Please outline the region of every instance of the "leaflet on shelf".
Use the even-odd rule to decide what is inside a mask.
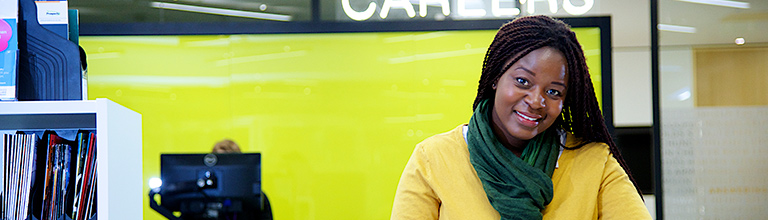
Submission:
[[[0,215],[0,219],[12,220],[15,219],[24,219],[23,217],[27,216],[29,212],[28,206],[30,201],[32,182],[34,154],[37,138],[35,134],[2,134],[2,147],[0,154],[2,157],[2,166],[3,174],[0,183],[3,189],[3,193],[0,197],[1,204],[16,204],[3,206]]]
[[[17,25],[18,17],[18,1],[14,0],[0,0],[0,5],[4,5],[0,9],[0,101],[12,100],[11,101],[17,100],[16,92],[18,59],[18,39],[17,35],[18,31]]]
[[[38,23],[45,28],[57,34],[66,39],[69,39],[69,31],[68,26],[69,20],[68,3],[67,1],[49,0],[39,0],[35,1],[37,8],[37,13]]]
[[[96,214],[96,187],[97,183],[96,132],[85,130],[59,130],[64,136],[59,136],[56,131],[50,130],[10,131],[4,130],[0,136],[0,169],[2,173],[0,177],[0,204],[17,204],[12,206],[0,206],[0,219],[7,220],[17,220],[30,219],[33,215],[36,219],[47,220],[67,219],[82,220],[92,219]],[[70,137],[76,131],[76,138],[71,140],[64,137]]]

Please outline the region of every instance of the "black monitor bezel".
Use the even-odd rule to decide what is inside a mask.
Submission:
[[[185,206],[193,202],[232,202],[243,205],[242,209],[246,210],[250,207],[261,207],[261,153],[246,153],[244,154],[161,154],[160,163],[160,174],[163,185],[160,189],[160,206],[172,211],[183,211]],[[183,182],[190,183],[203,176],[204,171],[211,171],[216,181],[216,187],[199,189],[183,189],[182,192],[170,190],[172,184],[178,184]],[[217,159],[214,164],[205,161],[205,157]],[[250,189],[242,185],[252,185]],[[247,174],[252,172],[252,176]],[[190,169],[194,170],[191,174]]]

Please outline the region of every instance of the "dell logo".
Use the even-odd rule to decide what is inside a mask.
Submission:
[[[217,158],[216,155],[212,154],[208,154],[204,156],[203,161],[206,166],[211,167],[215,166],[217,162]]]

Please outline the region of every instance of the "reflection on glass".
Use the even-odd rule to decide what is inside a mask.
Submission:
[[[270,0],[248,1],[217,0],[209,1],[181,0],[147,0],[123,1],[76,0],[69,0],[69,8],[78,9],[81,23],[136,23],[197,22],[207,23],[216,22],[249,22],[272,21],[310,21],[312,16],[311,0]]]
[[[557,17],[596,16],[605,15],[600,10],[601,0],[528,1],[520,0],[349,0],[270,0],[248,1],[222,0],[145,0],[125,1],[69,0],[70,8],[79,10],[81,24],[98,23],[175,23],[180,22],[191,23],[252,22],[276,21],[291,22],[324,21],[339,22],[374,21],[435,21],[458,20],[511,19],[517,16],[544,14]]]
[[[445,131],[469,120],[485,51],[495,35],[495,30],[472,31],[355,33],[262,35],[82,37],[81,42],[89,57],[89,99],[106,97],[142,114],[144,153],[144,182],[159,175],[159,153],[209,152],[212,145],[224,137],[236,140],[244,152],[261,152],[263,156],[263,188],[269,195],[275,215],[287,219],[381,219],[389,215],[399,177],[415,145],[425,138]],[[585,50],[601,51],[598,28],[575,28],[579,40]],[[587,54],[588,65],[594,80],[600,80],[600,53]],[[144,219],[161,219],[158,214],[145,205]]]

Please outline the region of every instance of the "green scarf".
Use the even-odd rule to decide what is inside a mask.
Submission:
[[[502,220],[511,219],[542,219],[543,215],[541,211],[550,203],[553,197],[553,185],[551,178],[559,154],[559,135],[555,129],[549,129],[530,140],[519,158],[499,142],[492,130],[490,118],[493,104],[488,100],[482,100],[476,108],[468,126],[467,142],[470,155],[470,160],[476,171],[491,204],[499,213]]]

